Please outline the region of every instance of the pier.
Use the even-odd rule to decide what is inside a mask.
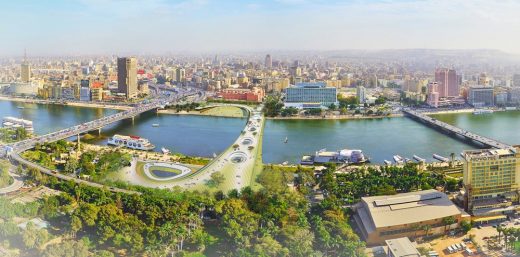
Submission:
[[[440,130],[448,134],[455,135],[480,144],[490,148],[505,149],[512,148],[512,146],[498,141],[490,138],[473,133],[457,127],[438,120],[416,111],[409,109],[403,109],[403,113],[407,116],[411,118],[422,122],[432,127]]]

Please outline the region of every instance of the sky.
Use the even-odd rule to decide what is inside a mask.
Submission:
[[[350,0],[182,0],[0,0],[0,55],[15,56],[22,55],[25,48],[30,55],[132,54],[160,54],[186,52],[226,52],[366,49],[397,49],[420,48],[447,49],[497,49],[516,54],[520,53],[520,1],[508,0]]]

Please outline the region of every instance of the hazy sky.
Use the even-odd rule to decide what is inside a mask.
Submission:
[[[322,50],[412,48],[443,48],[455,49],[492,48],[520,54],[520,1],[508,0],[380,0],[369,1],[355,0],[350,1],[324,0],[234,0],[9,0],[0,0],[0,55],[22,55],[24,47],[33,55],[130,53],[134,54],[190,51],[219,52],[259,50]]]

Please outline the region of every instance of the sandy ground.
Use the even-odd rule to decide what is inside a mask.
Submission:
[[[164,110],[159,110],[158,113],[162,114],[185,115],[194,115],[207,116],[226,117],[243,118],[244,116],[243,110],[237,107],[229,106],[223,106],[221,107],[216,107],[209,109],[208,109],[201,111],[182,111],[178,112],[175,110],[170,109]]]

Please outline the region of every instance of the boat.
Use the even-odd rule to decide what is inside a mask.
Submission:
[[[215,153],[213,153],[213,158],[216,158],[217,156],[217,154]]]
[[[441,156],[437,154],[433,154],[433,158],[443,162],[449,162],[449,159],[445,157]]]
[[[362,150],[356,149],[344,149],[337,151],[326,151],[326,149],[322,149],[318,151],[313,155],[303,156],[300,162],[300,164],[304,165],[308,165],[328,163],[358,164],[365,163],[371,161],[364,154]]]
[[[283,165],[288,165],[288,161],[286,161],[281,164]]]
[[[425,159],[420,157],[416,155],[413,155],[413,159],[414,159],[419,162],[423,162],[423,163],[427,161]]]
[[[19,109],[25,109],[25,107],[21,106],[16,107]]]
[[[151,127],[159,127],[159,124],[155,123],[151,125],[153,126]]]
[[[161,150],[163,154],[169,154],[170,152],[170,150],[164,147],[162,147]]]
[[[286,137],[284,141],[284,143],[288,143],[288,137]]]
[[[384,163],[387,165],[391,165],[391,162],[387,160],[384,160]]]
[[[472,113],[476,115],[485,114],[491,114],[495,111],[488,109],[477,109]]]
[[[34,133],[33,122],[29,120],[22,119],[13,117],[4,117],[3,121],[2,122],[2,126],[5,128],[17,129],[18,128],[24,128],[27,132],[31,134]]]
[[[131,136],[117,135],[117,134],[109,138],[107,144],[109,145],[120,146],[132,149],[149,151],[154,149],[155,147],[154,145],[150,143],[147,139],[136,136]]]
[[[399,164],[403,163],[403,159],[402,157],[398,155],[394,155],[393,158],[393,160],[396,161],[394,162]]]
[[[411,159],[407,158],[404,158],[404,162],[407,163],[411,162]]]

